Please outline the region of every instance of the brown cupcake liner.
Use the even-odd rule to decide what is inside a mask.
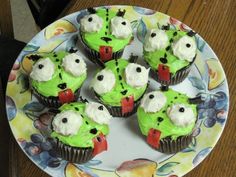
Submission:
[[[160,140],[160,143],[158,148],[156,149],[160,152],[168,154],[176,153],[186,148],[191,143],[193,138],[191,133],[191,135],[181,136],[176,139],[177,140],[172,140],[171,137],[167,137]]]
[[[139,99],[134,102],[134,107],[132,111],[132,112],[125,113],[123,116],[122,111],[122,107],[120,106],[114,106],[106,105],[100,100],[100,96],[95,92],[94,91],[95,96],[98,101],[99,102],[105,106],[108,110],[111,115],[115,117],[126,118],[132,115],[137,112],[137,109],[140,103],[142,98],[145,93],[144,91],[144,93]]]
[[[181,69],[176,72],[175,75],[173,75],[171,74],[170,80],[169,82],[160,80],[158,77],[158,73],[156,69],[155,72],[152,68],[150,72],[151,73],[151,77],[155,79],[158,82],[163,85],[175,85],[181,83],[188,75],[195,60],[196,56],[195,56],[192,62],[188,65]],[[146,63],[148,64],[147,61]]]
[[[93,148],[82,148],[72,147],[68,145],[66,145],[61,142],[57,139],[56,140],[55,147],[54,147],[56,151],[58,154],[58,156],[65,160],[69,161],[69,162],[81,164],[81,163],[85,163],[92,159],[93,157]]]
[[[106,61],[105,62],[100,59],[100,55],[99,52],[96,51],[92,49],[88,46],[87,45],[84,41],[82,35],[80,35],[81,41],[82,44],[84,48],[87,55],[88,55],[88,59],[94,63],[100,66],[100,67],[104,67],[104,64]],[[112,55],[112,59],[118,59],[122,57],[124,50],[124,48],[118,51],[113,53]],[[110,61],[109,59],[108,61]]]
[[[39,102],[48,107],[52,107],[57,108],[61,106],[62,104],[59,100],[59,98],[54,96],[50,96],[48,97],[44,96],[36,91],[32,86],[32,89],[33,93],[38,100]],[[81,90],[80,88],[76,90],[74,94],[75,98],[76,101],[78,99],[80,95],[80,90]]]

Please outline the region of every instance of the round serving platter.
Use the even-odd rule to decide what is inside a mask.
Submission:
[[[19,145],[25,153],[36,165],[47,173],[52,176],[63,177],[89,176],[96,177],[100,176],[105,177],[117,177],[116,169],[125,161],[131,161],[135,159],[147,159],[156,162],[157,166],[156,172],[156,176],[183,176],[198,165],[212,150],[220,137],[226,123],[229,104],[229,95],[227,81],[222,67],[216,55],[207,43],[197,33],[195,37],[197,42],[197,57],[193,67],[188,77],[180,84],[170,87],[191,97],[201,95],[205,102],[198,105],[198,118],[193,141],[189,147],[178,153],[169,155],[157,152],[148,146],[138,127],[136,114],[127,119],[117,118],[112,119],[110,126],[110,133],[108,137],[109,150],[98,155],[90,161],[84,164],[75,164],[62,160],[56,156],[47,138],[40,130],[44,125],[40,118],[47,109],[34,98],[29,87],[28,74],[33,64],[26,60],[26,56],[32,53],[41,52],[50,52],[62,50],[78,50],[77,53],[84,56],[88,69],[88,76],[82,88],[81,93],[82,97],[91,100],[95,100],[90,88],[91,79],[97,71],[97,67],[87,59],[82,50],[82,45],[78,36],[79,32],[79,19],[87,14],[87,10],[82,10],[60,19],[50,25],[38,33],[26,46],[22,51],[16,60],[9,77],[6,94],[6,107],[9,123],[13,133]],[[121,9],[126,9],[125,17],[131,22],[134,33],[134,39],[132,43],[126,47],[122,57],[128,59],[131,54],[138,55],[138,63],[146,66],[143,60],[142,49],[144,37],[148,29],[157,27],[157,25],[165,25],[169,24],[170,28],[182,30],[190,30],[190,28],[177,20],[162,13],[140,7],[130,6],[106,6],[97,8],[107,8],[116,10]],[[161,86],[150,77],[149,91],[157,89]]]

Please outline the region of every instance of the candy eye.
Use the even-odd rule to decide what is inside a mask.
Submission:
[[[117,16],[111,19],[111,29],[112,35],[113,35],[117,38],[123,39],[127,38],[132,34],[132,30],[130,22],[122,17],[119,17]]]
[[[85,112],[89,118],[96,122],[100,124],[109,124],[110,118],[111,120],[111,116],[110,114],[104,105],[94,102],[91,102],[86,105]]]
[[[64,67],[65,71],[67,71],[68,72],[74,76],[79,76],[86,73],[87,69],[86,64],[82,58],[78,55],[74,53],[67,55],[63,60],[62,66]]]
[[[56,115],[53,120],[52,123],[53,129],[55,132],[60,134],[66,136],[76,135],[78,132],[83,122],[83,118],[82,117],[79,113],[69,110],[70,111],[65,111]]]
[[[42,81],[46,81],[51,80],[54,73],[55,69],[54,63],[48,58],[40,60],[34,64],[32,70],[30,74],[30,77],[35,80],[40,82]]]
[[[116,80],[115,77],[115,76],[111,70],[107,70],[105,69],[96,74],[96,76],[93,81],[93,85],[92,83],[95,92],[98,94],[103,94],[108,92],[112,90],[115,85]]]
[[[102,27],[103,23],[103,22],[102,18],[95,14],[89,14],[91,15],[87,15],[81,19],[80,23],[81,25],[81,29],[84,33],[85,32],[91,33],[100,31]]]
[[[173,123],[174,124],[178,126],[187,126],[195,121],[195,116],[193,111],[192,108],[187,106],[183,104],[173,104],[172,106],[167,108],[167,114]]]
[[[194,39],[194,38],[188,36],[184,36],[174,43],[172,45],[173,54],[176,56],[181,60],[186,60],[190,62],[192,61],[196,54],[197,46],[196,48],[196,43]]]
[[[148,82],[149,69],[147,69],[144,67],[138,64],[132,63],[130,63],[125,69],[125,73],[126,83],[131,86],[134,87],[141,87],[145,86]]]
[[[144,46],[145,51],[151,52],[152,51],[159,50],[163,49],[167,47],[169,43],[168,41],[168,37],[166,33],[162,30],[157,29],[153,29],[149,31],[145,37]]]
[[[166,97],[162,92],[158,91],[154,91],[152,92],[151,92],[147,94],[145,94],[141,101],[141,104],[140,105],[144,110],[146,112],[154,113],[161,110],[165,105],[167,101],[167,98]]]

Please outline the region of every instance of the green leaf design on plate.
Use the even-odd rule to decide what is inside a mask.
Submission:
[[[176,166],[177,165],[181,163],[179,162],[169,162],[163,165],[159,168],[158,167],[157,174],[161,176],[166,175],[167,175],[173,172],[172,167]]]
[[[19,75],[17,79],[17,84],[20,84],[22,86],[21,89],[20,93],[22,94],[22,93],[26,92],[29,88],[29,81],[28,76],[22,73],[22,74]]]

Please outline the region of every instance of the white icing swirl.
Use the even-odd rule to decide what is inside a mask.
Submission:
[[[123,39],[127,38],[132,34],[132,30],[130,22],[126,19],[125,19],[122,17],[121,17],[116,16],[111,19],[111,27],[112,35],[113,35],[117,38]]]
[[[144,50],[148,52],[153,52],[151,51],[159,50],[163,49],[167,47],[169,43],[168,41],[168,37],[166,33],[165,32],[165,31],[157,29],[152,29],[146,34],[144,44]]]
[[[65,111],[60,113],[55,116],[52,122],[53,130],[57,133],[66,136],[72,136],[77,134],[83,122],[83,119],[80,114],[74,111],[70,110],[69,111]]]
[[[144,67],[138,64],[134,63],[129,63],[125,69],[125,75],[126,83],[131,86],[134,87],[141,87],[145,86],[148,82],[149,69],[147,69]]]
[[[82,57],[74,53],[70,54],[64,57],[63,60],[62,66],[64,67],[65,71],[66,71],[73,75],[74,76],[81,76],[81,75],[86,73],[87,69],[86,64],[82,58]]]
[[[104,69],[100,71],[100,72],[96,74],[96,76],[93,80],[92,86],[94,90],[97,94],[102,94],[106,93],[110,91],[114,88],[116,81],[115,76],[112,71],[107,69]]]
[[[196,54],[197,47],[194,38],[187,36],[183,36],[185,37],[182,37],[177,41],[172,44],[172,46],[173,54],[179,58],[181,60],[185,60],[189,62],[191,62]]]
[[[154,113],[161,110],[165,105],[167,101],[167,98],[166,97],[162,92],[158,91],[154,91],[150,92],[144,95],[144,96],[141,101],[140,107],[142,107],[143,108],[145,112],[150,113]]]
[[[110,120],[112,117],[108,111],[105,106],[99,103],[93,102],[88,102],[90,103],[86,104],[85,112],[89,118],[96,122],[100,124],[109,124]]]
[[[174,124],[177,126],[185,127],[189,125],[194,122],[196,118],[195,117],[194,113],[191,107],[186,106],[188,105],[180,104],[173,104],[172,106],[167,108],[167,114],[173,123]]]
[[[33,66],[32,70],[30,74],[30,77],[34,80],[41,82],[43,81],[47,81],[51,80],[53,75],[55,71],[55,67],[53,62],[48,58],[44,58],[46,59],[42,59],[36,62]]]
[[[103,20],[102,18],[95,14],[89,14],[91,15],[87,15],[83,17],[80,21],[81,29],[84,33],[85,32],[91,33],[100,31],[103,25]]]

